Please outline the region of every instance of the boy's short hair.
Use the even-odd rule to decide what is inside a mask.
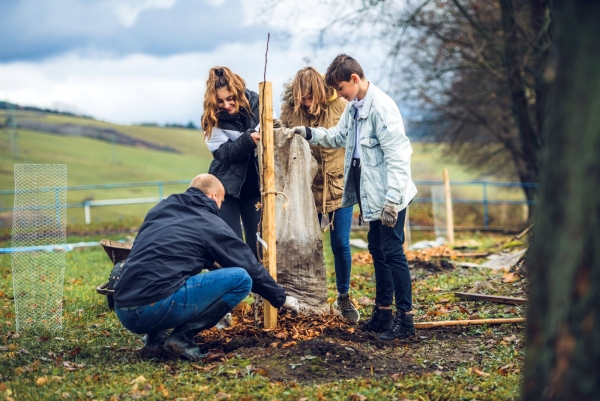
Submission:
[[[336,88],[340,82],[350,81],[352,74],[357,74],[362,80],[364,77],[364,73],[362,68],[356,60],[345,54],[339,54],[331,63],[327,69],[325,79],[328,86]]]

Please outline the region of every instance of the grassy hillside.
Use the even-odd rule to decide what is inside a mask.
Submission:
[[[124,133],[158,143],[168,144],[181,152],[180,154],[145,149],[131,146],[115,145],[108,142],[79,137],[70,137],[23,130],[18,130],[18,159],[11,151],[9,130],[0,130],[0,190],[14,189],[13,165],[17,163],[55,163],[68,164],[68,186],[80,185],[190,179],[197,174],[207,171],[212,157],[204,144],[198,131],[149,127],[131,127],[78,118],[28,113],[27,118],[35,117],[58,123],[82,124],[96,124],[117,129]],[[71,191],[68,195],[68,203],[77,203],[87,199],[116,199],[158,196],[158,187],[139,187],[104,190]],[[101,207],[92,209],[92,218],[101,220],[130,217],[142,217],[151,206],[150,204],[113,207]],[[68,222],[83,221],[83,209],[69,209]],[[186,186],[170,186],[164,188],[164,194],[182,191]],[[0,202],[5,206],[12,206],[12,197],[2,196]],[[17,112],[17,120],[25,116]],[[4,121],[4,116],[0,113],[0,121]]]
[[[0,128],[0,190],[14,189],[13,165],[17,163],[63,163],[68,165],[68,186],[79,185],[190,179],[197,174],[207,171],[212,158],[202,139],[201,133],[195,130],[121,125],[90,119],[35,112],[17,111],[15,115],[17,122],[21,119],[34,119],[55,124],[92,125],[104,128],[111,128],[129,136],[176,149],[180,154],[123,145],[114,145],[109,142],[80,137],[71,137],[24,130],[18,130],[18,158],[12,153],[9,130]],[[440,145],[414,143],[412,160],[413,178],[417,180],[441,180],[443,169],[448,167],[452,181],[467,181],[481,179],[498,179],[494,177],[482,177],[479,172],[466,169],[454,162],[440,158]],[[119,199],[158,196],[158,187],[139,187],[104,190],[71,191],[68,196],[68,203],[77,203],[87,199]],[[92,208],[92,220],[108,220],[133,217],[141,219],[152,204]],[[466,198],[481,199],[481,187],[455,187],[452,196]],[[522,192],[517,189],[508,190],[492,189],[488,192],[491,198],[502,199],[522,199]],[[83,218],[83,209],[69,209],[68,222],[81,222]],[[164,188],[164,194],[182,191],[186,186],[172,186]],[[5,207],[12,205],[12,197],[0,196],[0,204]],[[429,196],[431,188],[419,186],[419,197]],[[0,124],[4,122],[6,114],[3,109],[0,113]]]

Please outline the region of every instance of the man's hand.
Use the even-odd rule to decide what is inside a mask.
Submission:
[[[294,297],[290,296],[286,296],[286,300],[284,304],[283,304],[281,308],[283,309],[290,310],[294,315],[298,313],[299,311],[299,305],[298,300]]]
[[[258,144],[259,139],[260,141],[261,136],[259,132],[254,132],[250,134],[250,135],[255,144]]]
[[[386,200],[381,215],[381,221],[383,225],[390,227],[394,227],[397,221],[398,217],[398,211],[399,205]]]
[[[302,126],[296,126],[298,127],[288,128],[284,130],[284,134],[286,134],[290,139],[295,134],[299,135],[306,139],[307,134],[306,133],[306,127]]]

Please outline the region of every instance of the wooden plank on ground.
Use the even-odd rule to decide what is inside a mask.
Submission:
[[[487,325],[510,324],[525,323],[525,318],[505,318],[503,319],[488,319],[466,320],[443,321],[435,322],[422,322],[414,323],[415,329],[430,329],[440,327],[460,326],[483,325],[487,324]]]
[[[528,299],[524,298],[505,296],[496,296],[481,294],[469,293],[455,292],[454,295],[458,298],[470,300],[483,301],[506,304],[517,305],[523,305],[527,304]]]

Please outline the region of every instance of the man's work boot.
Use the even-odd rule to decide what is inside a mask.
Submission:
[[[168,353],[173,356],[195,361],[200,359],[205,355],[200,353],[199,347],[195,343],[192,338],[199,332],[211,328],[217,324],[231,309],[226,303],[219,299],[211,305],[200,314],[191,320],[182,325],[175,328],[164,344],[163,349]]]
[[[390,330],[392,326],[393,322],[393,317],[391,309],[381,309],[376,305],[373,310],[370,320],[363,324],[361,328],[362,331],[369,331],[377,333],[381,333]]]
[[[407,314],[401,311],[397,311],[394,319],[393,324],[391,329],[381,333],[378,337],[383,340],[389,341],[396,339],[404,339],[415,335],[415,332],[412,314]]]
[[[145,358],[153,358],[161,356],[162,352],[162,347],[166,340],[168,336],[165,330],[160,330],[158,331],[152,332],[145,334],[143,338],[144,342],[144,346],[139,349],[138,351],[140,355]]]
[[[339,294],[335,303],[334,302],[334,307],[340,312],[343,318],[351,322],[355,323],[359,321],[360,315],[348,293],[344,294]]]

